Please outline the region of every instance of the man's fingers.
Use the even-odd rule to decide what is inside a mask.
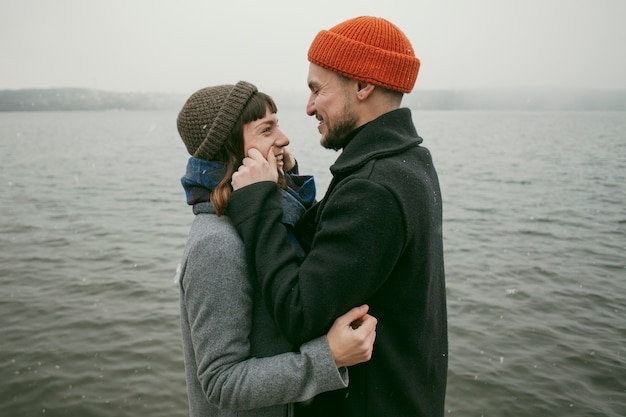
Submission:
[[[276,155],[275,157],[274,148],[272,145],[267,155],[266,159],[268,162],[272,171],[273,172],[277,170]]]
[[[256,148],[250,148],[238,169],[233,175],[231,179],[231,183],[233,190],[237,190],[251,184],[264,181],[270,181],[277,182],[278,176],[276,158],[271,152],[269,163],[264,155]]]
[[[255,148],[250,148],[248,151],[248,157],[254,160],[265,160],[265,158],[259,150]]]

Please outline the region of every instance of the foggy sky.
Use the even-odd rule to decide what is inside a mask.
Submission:
[[[306,89],[307,49],[315,34],[346,19],[362,15],[373,15],[386,18],[401,28],[411,41],[422,64],[415,89],[532,88],[540,87],[626,90],[626,56],[624,52],[626,0],[319,0],[312,2],[293,0],[240,1],[230,0],[0,0],[0,89],[78,87],[125,92],[166,92],[189,93],[206,86],[248,80],[269,93],[285,90]]]

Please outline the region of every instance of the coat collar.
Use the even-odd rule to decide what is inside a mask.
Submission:
[[[333,175],[358,168],[373,159],[377,159],[399,153],[411,147],[418,146],[422,141],[415,129],[411,116],[411,111],[407,108],[400,108],[384,114],[353,132],[354,136],[343,150],[341,154],[330,168]]]

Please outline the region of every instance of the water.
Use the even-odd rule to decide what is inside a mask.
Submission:
[[[449,416],[626,416],[626,112],[589,113],[513,112],[414,112],[414,119],[434,157],[442,183],[450,336],[450,363],[446,410]],[[186,398],[178,316],[178,295],[171,281],[192,219],[179,184],[187,156],[174,128],[175,112],[76,112],[0,113],[0,416],[186,416]],[[314,121],[305,118],[302,109],[280,109],[279,118],[303,169],[316,175],[320,197],[329,181],[328,167],[338,155],[319,146]]]

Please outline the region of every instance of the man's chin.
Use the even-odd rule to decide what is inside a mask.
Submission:
[[[337,151],[343,148],[343,140],[337,138],[333,136],[333,137],[324,136],[320,139],[320,143],[324,148],[333,150]]]
[[[320,138],[320,142],[321,146],[327,149],[334,149],[333,144],[333,138],[327,134],[329,133],[327,132],[322,134]]]

